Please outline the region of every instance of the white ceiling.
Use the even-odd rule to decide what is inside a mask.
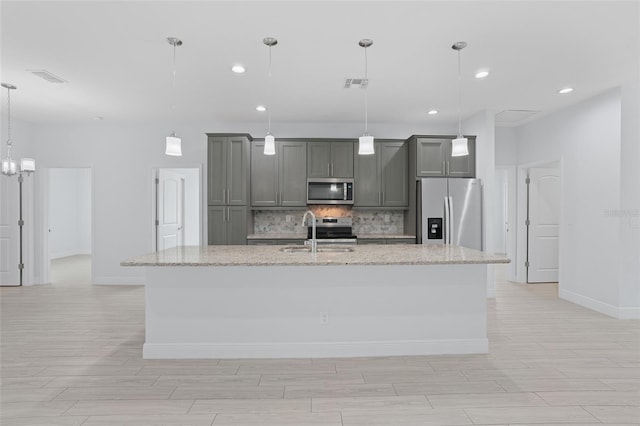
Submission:
[[[469,1],[339,1],[230,2],[214,1],[122,1],[108,2],[86,1],[61,2],[1,1],[1,79],[18,87],[12,94],[13,117],[36,123],[89,123],[98,115],[111,122],[193,121],[202,122],[254,122],[265,119],[265,113],[256,112],[255,105],[268,103],[268,48],[261,43],[264,36],[275,36],[280,42],[273,48],[272,107],[274,121],[299,122],[356,122],[363,120],[364,98],[362,89],[343,89],[344,78],[364,75],[364,52],[357,42],[364,37],[375,40],[369,51],[369,118],[370,122],[399,123],[451,122],[457,115],[457,57],[450,45],[463,39],[469,45],[462,53],[464,117],[481,110],[533,110],[545,114],[636,78],[639,73],[639,3],[635,1]],[[177,50],[177,99],[172,109],[172,74],[173,48],[165,41],[168,36],[181,38],[185,44]],[[45,69],[69,82],[65,84],[51,84],[26,70]],[[240,76],[229,71],[233,63],[244,63],[248,71]],[[478,69],[490,69],[491,75],[483,81],[472,78]],[[572,94],[561,96],[555,92],[566,85],[576,88]],[[435,116],[425,115],[433,107],[441,112]],[[6,93],[3,89],[2,98],[5,111]]]

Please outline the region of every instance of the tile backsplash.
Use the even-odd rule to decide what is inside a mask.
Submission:
[[[404,234],[404,212],[396,210],[360,210],[342,206],[321,206],[311,206],[311,210],[319,217],[353,217],[353,229],[355,234]],[[254,233],[258,234],[269,233],[301,233],[306,231],[306,227],[303,227],[301,223],[304,212],[299,210],[255,210],[254,215]]]

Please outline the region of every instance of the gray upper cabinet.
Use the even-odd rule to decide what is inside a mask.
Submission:
[[[251,153],[251,203],[252,207],[268,208],[273,207],[301,207],[306,206],[306,180],[307,170],[306,166],[307,152],[306,143],[297,141],[276,141],[276,155],[268,156],[263,154],[264,146],[264,141],[258,141],[252,144]]]
[[[416,176],[421,177],[475,177],[475,137],[468,137],[469,155],[461,157],[451,157],[451,138],[435,137],[417,137],[412,140],[416,145],[416,153],[415,157],[416,165]]]
[[[375,141],[375,155],[355,155],[355,194],[354,207],[376,207],[407,208],[409,203],[408,196],[408,152],[407,145],[400,141]]]
[[[248,205],[249,156],[249,139],[245,136],[210,136],[208,138],[208,205]]]
[[[324,178],[331,177],[354,178],[354,158],[353,149],[354,145],[353,141],[335,141],[333,142],[307,142],[307,177],[312,178]]]

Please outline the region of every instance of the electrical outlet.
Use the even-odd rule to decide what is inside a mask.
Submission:
[[[286,222],[290,223],[292,221],[292,217],[291,215],[287,215],[285,216]]]
[[[389,221],[390,223],[390,219],[391,219],[389,214],[385,214],[384,217],[384,222],[388,223]]]
[[[329,322],[329,313],[327,312],[320,312],[320,324],[323,325],[327,325]]]

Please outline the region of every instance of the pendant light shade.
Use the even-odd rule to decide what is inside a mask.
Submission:
[[[458,138],[452,140],[452,151],[451,156],[453,157],[464,156],[469,155],[468,146],[468,138]]]
[[[274,155],[276,154],[275,145],[275,137],[270,133],[268,133],[265,137],[264,155]]]
[[[461,50],[467,46],[467,42],[461,41],[453,44],[452,49],[457,51],[458,55],[458,133],[457,138],[452,140],[452,150],[451,155],[452,157],[465,156],[469,155],[468,144],[468,139],[462,135],[461,126],[461,106],[462,100],[461,77]]]
[[[375,154],[374,141],[374,137],[368,134],[368,67],[367,48],[373,44],[373,40],[369,39],[361,39],[358,44],[364,48],[365,58],[365,78],[361,87],[364,87],[365,93],[365,133],[359,138],[358,151],[358,155],[371,155]]]
[[[166,147],[165,154],[171,156],[182,156],[181,145],[181,139],[174,133],[166,137]]]
[[[35,172],[35,160],[31,158],[22,158],[20,161],[20,171],[24,173],[28,173]]]
[[[266,155],[276,155],[275,142],[275,137],[271,133],[271,106],[269,106],[268,111],[268,129],[267,133],[265,137],[265,142],[263,154]],[[269,92],[271,91],[272,59],[272,47],[278,44],[277,39],[272,37],[265,37],[262,43],[269,47],[269,66],[268,70],[269,84]]]
[[[169,156],[182,156],[181,143],[181,138],[177,137],[174,131],[168,136],[166,137],[166,141],[165,154]],[[175,103],[176,71],[176,47],[182,46],[183,42],[179,39],[174,37],[168,37],[167,41],[173,48],[173,86],[172,86],[174,101]],[[174,107],[172,105],[172,110]]]
[[[365,135],[359,137],[358,154],[361,155],[370,155],[375,154],[374,145],[374,137],[370,135],[365,134]]]
[[[7,175],[9,176],[14,175],[17,173],[17,166],[16,161],[9,157],[5,157],[7,158],[2,159],[2,174]]]

